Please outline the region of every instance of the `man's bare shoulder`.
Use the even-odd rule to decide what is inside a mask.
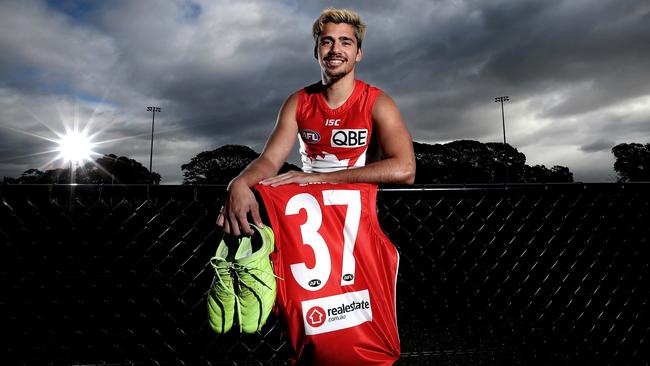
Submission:
[[[377,121],[392,120],[396,120],[395,122],[404,123],[401,119],[400,113],[397,105],[393,99],[389,95],[384,92],[382,92],[377,98],[373,106],[372,111],[373,120]]]
[[[312,84],[308,85],[303,88],[297,90],[289,95],[287,99],[287,102],[295,98],[297,102],[299,96],[301,92],[303,92],[307,95],[316,94],[322,93],[323,89],[323,84],[319,81]]]
[[[298,90],[289,95],[283,104],[280,111],[280,115],[282,116],[295,115],[299,101],[300,90]]]
[[[374,105],[380,108],[385,107],[394,107],[396,108],[397,106],[393,98],[384,91],[382,91],[377,97]]]
[[[287,102],[292,101],[298,102],[297,101],[302,90],[296,90],[296,91],[290,94],[287,98]]]

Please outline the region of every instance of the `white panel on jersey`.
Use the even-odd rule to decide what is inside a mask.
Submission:
[[[372,321],[372,309],[368,289],[355,292],[353,292],[311,300],[302,301],[302,311],[305,334],[310,335],[315,335],[355,327],[368,321]]]

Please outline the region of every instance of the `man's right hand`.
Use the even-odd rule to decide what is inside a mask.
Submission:
[[[230,184],[224,204],[216,222],[217,225],[223,227],[224,233],[239,236],[243,235],[250,236],[254,234],[247,217],[249,211],[254,223],[260,227],[264,226],[260,217],[259,211],[259,207],[253,192],[246,184],[242,182],[235,181]]]

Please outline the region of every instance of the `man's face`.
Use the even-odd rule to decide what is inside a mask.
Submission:
[[[325,23],[324,28],[318,39],[318,59],[323,73],[329,78],[334,80],[339,79],[354,70],[356,63],[360,61],[362,57],[361,49],[358,46],[353,26],[343,23],[338,24],[334,23]]]

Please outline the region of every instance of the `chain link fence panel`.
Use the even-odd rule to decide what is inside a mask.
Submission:
[[[648,314],[650,211],[650,184],[561,184],[551,185],[424,186],[380,189],[377,213],[383,228],[401,254],[398,288],[398,322],[402,347],[401,365],[477,365],[648,364]],[[209,262],[222,235],[214,223],[225,192],[224,186],[132,186],[4,185],[0,191],[0,335],[3,363],[23,365],[47,364],[214,365],[289,365],[290,349],[280,321],[272,317],[258,335],[214,334],[207,323],[206,294],[214,276]]]

